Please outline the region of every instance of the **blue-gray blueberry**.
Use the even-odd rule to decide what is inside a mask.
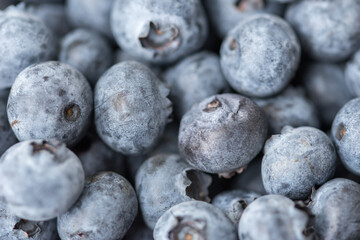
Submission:
[[[56,139],[69,145],[74,145],[82,138],[90,123],[93,106],[93,96],[91,88],[84,76],[76,69],[66,64],[55,61],[46,62],[32,65],[23,70],[17,77],[11,89],[7,105],[8,120],[16,136],[20,141],[32,139]]]
[[[261,150],[267,135],[267,124],[265,116],[261,109],[250,99],[236,94],[223,94],[210,97],[194,105],[183,117],[181,121],[179,133],[179,151],[188,163],[197,169],[211,173],[229,173],[242,170]]]
[[[240,240],[252,240],[256,239],[267,240],[309,240],[314,239],[314,235],[309,230],[309,222],[310,218],[309,214],[301,209],[292,201],[286,197],[279,195],[267,195],[259,198],[254,201],[247,207],[243,213],[238,226],[238,232]]]
[[[320,123],[319,119],[317,115],[317,111],[314,105],[305,95],[304,91],[300,88],[289,87],[279,94],[273,97],[264,99],[258,98],[254,98],[252,99],[255,103],[261,107],[265,114],[268,121],[269,129],[270,134],[276,134],[280,133],[282,128],[287,125],[295,127],[306,126],[319,127]]]
[[[311,192],[313,187],[323,184],[333,176],[336,166],[336,152],[331,140],[324,132],[312,127],[303,127],[293,128],[289,126],[285,126],[279,135],[274,135],[266,142],[264,150],[264,156],[262,162],[262,178],[266,191],[270,194],[278,194],[283,195],[292,199],[306,199]]]
[[[126,155],[147,153],[158,141],[164,130],[167,123],[171,121],[170,116],[172,112],[172,103],[167,97],[169,93],[169,89],[155,76],[149,68],[142,64],[135,62],[122,62],[115,65],[105,72],[96,84],[95,91],[95,121],[97,132],[103,141],[114,150],[122,153]]]
[[[360,176],[360,146],[358,143],[360,136],[360,131],[359,127],[360,121],[360,98],[356,98],[346,103],[341,109],[340,109],[335,118],[333,122],[331,130],[331,134],[335,144],[339,156],[342,162],[347,169],[353,173]]]
[[[60,142],[53,140],[48,141],[44,140],[31,140],[20,142],[14,145],[4,153],[0,159],[0,184],[1,194],[8,209],[15,215],[21,218],[34,221],[42,221],[54,218],[67,211],[73,205],[80,195],[84,185],[84,172],[80,161],[76,155],[68,149]]]
[[[182,202],[194,200],[209,201],[207,189],[211,183],[211,177],[208,175],[196,170],[183,160],[179,155],[171,154],[159,154],[150,158],[143,163],[136,174],[136,190],[142,212],[142,215],[148,227],[152,229],[154,228],[156,223],[164,212],[173,206]]]
[[[360,45],[360,2],[357,0],[334,0],[312,1],[303,0],[292,3],[288,8],[285,15],[286,19],[297,33],[301,42],[304,52],[315,60],[323,62],[338,62],[347,59],[353,52],[357,50]]]
[[[77,29],[67,34],[63,39],[62,38],[59,56],[59,60],[72,66],[81,71],[88,80],[90,84],[94,86],[96,82],[103,73],[112,65],[114,56],[113,55],[113,51],[106,38],[105,38],[98,33],[97,32],[85,29]]]
[[[138,204],[135,191],[129,182],[122,176],[113,172],[101,172],[93,176],[87,177],[84,189],[82,194],[78,200],[69,211],[58,217],[57,222],[58,233],[61,239],[76,240],[84,239],[91,240],[115,240],[122,239],[132,224],[137,214],[138,208]]]
[[[346,63],[345,74],[345,81],[346,85],[353,95],[360,97],[360,50],[358,50],[350,60]]]
[[[299,64],[301,51],[300,45],[294,32],[288,23],[278,17],[267,14],[257,14],[241,22],[227,34],[226,38],[222,42],[220,54],[222,71],[229,84],[238,92],[245,95],[255,97],[267,97],[279,93],[290,81],[295,74]]]
[[[167,83],[171,90],[170,97],[174,105],[174,112],[180,119],[191,107],[194,104],[201,101],[206,98],[214,95],[230,91],[230,89],[222,74],[220,64],[219,57],[215,54],[207,51],[203,51],[189,56],[179,62],[174,66],[168,69],[162,76],[165,82]]]
[[[315,225],[314,223],[315,230],[320,240],[355,240],[359,239],[360,233],[360,184],[350,180],[341,178],[337,178],[327,182],[318,189],[313,195],[309,206],[312,212],[315,216]]]
[[[165,212],[161,217],[156,224],[153,235],[154,239],[158,240],[181,239],[195,239],[218,240],[220,239],[233,240],[237,239],[235,227],[228,217],[218,208],[208,203],[200,201],[188,201],[176,205]]]
[[[204,10],[200,0],[179,0],[175,1],[161,0],[135,0],[129,1],[119,0],[115,0],[111,14],[111,27],[116,41],[123,50],[136,57],[146,61],[161,64],[168,64],[197,50],[201,47],[207,38],[208,30],[208,25]]]
[[[0,12],[0,88],[7,88],[11,87],[17,76],[22,70],[32,64],[54,59],[55,59],[57,52],[57,44],[52,32],[45,24],[45,23],[35,16],[13,6],[9,6],[6,10]]]

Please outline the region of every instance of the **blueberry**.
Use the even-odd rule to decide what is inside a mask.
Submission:
[[[360,233],[360,205],[359,207],[360,199],[360,185],[353,181],[346,179],[338,178],[327,182],[316,191],[312,197],[312,200],[309,205],[315,217],[315,229],[320,239],[333,240],[354,240],[359,239]]]
[[[233,28],[240,22],[245,20],[255,14],[264,12],[279,15],[281,15],[284,9],[283,5],[273,1],[269,0],[205,0],[206,6],[209,12],[209,16],[216,30],[220,37],[225,37],[228,32]]]
[[[9,210],[18,217],[34,221],[41,221],[53,218],[67,211],[80,195],[84,185],[84,172],[80,161],[76,155],[59,142],[56,141],[34,140],[20,142],[14,145],[3,154],[0,160],[0,185],[1,193]]]
[[[87,81],[80,72],[69,65],[54,61],[30,65],[19,74],[14,83],[9,96],[7,108],[8,119],[16,136],[20,141],[32,139],[50,139],[54,138],[69,145],[73,145],[79,141],[84,134],[90,121],[93,105],[92,91]]]
[[[335,64],[323,63],[314,63],[307,66],[304,72],[305,87],[309,97],[316,106],[322,120],[327,126],[331,126],[331,124],[336,114],[342,106],[352,98],[352,95],[347,87],[344,83],[344,72],[343,68],[339,65]]]
[[[184,56],[197,50],[202,46],[206,39],[208,31],[208,27],[205,13],[202,7],[200,0],[176,0],[178,1],[138,0],[127,1],[119,0],[115,0],[111,15],[111,25],[114,36],[117,42],[122,49],[130,54],[149,62],[165,64],[175,61]]]
[[[54,59],[56,55],[56,42],[51,31],[47,28],[43,22],[34,16],[14,7],[9,7],[4,11],[0,11],[0,57],[0,88],[6,88],[11,87],[17,75],[25,68],[32,64]]]
[[[322,1],[300,1],[292,3],[286,11],[286,20],[293,26],[299,37],[304,50],[309,56],[318,61],[337,62],[344,60],[350,56],[360,45],[360,2],[357,0],[326,0]]]
[[[47,221],[43,222],[35,222],[21,219],[12,214],[6,207],[0,204],[0,239],[5,240],[56,240],[58,239],[56,227],[56,220]]]
[[[7,90],[0,90],[0,155],[1,155],[11,146],[17,142],[16,136],[14,134],[8,121],[6,107],[9,91],[9,90],[5,89]]]
[[[101,33],[110,38],[112,38],[112,34],[110,26],[110,14],[113,4],[114,0],[104,0],[100,1],[96,0],[67,0],[65,7],[68,20],[72,26],[80,28],[84,28],[91,29],[100,33]]]
[[[166,210],[179,203],[192,200],[196,200],[209,201],[207,188],[211,183],[211,177],[208,175],[194,169],[190,166],[178,155],[160,154],[147,160],[142,164],[137,173],[135,183],[140,205],[145,222],[149,228],[153,229],[157,221]]]
[[[266,191],[270,194],[280,194],[288,197],[292,199],[304,199],[310,194],[313,187],[325,183],[334,173],[336,166],[336,154],[335,149],[331,141],[325,133],[313,127],[304,127],[294,128],[287,126],[282,129],[281,134],[272,136],[265,144],[263,161],[262,162],[262,178]]]
[[[267,195],[259,198],[254,201],[247,207],[243,213],[238,226],[239,236],[240,240],[251,240],[255,239],[270,240],[307,240],[314,239],[312,234],[307,234],[309,228],[308,224],[310,219],[308,212],[301,210],[292,200],[280,195]]]
[[[84,168],[85,176],[90,176],[102,171],[112,171],[122,175],[126,173],[125,159],[122,155],[112,150],[103,143],[96,135],[97,134],[88,133],[80,143],[74,148],[74,152],[79,158]]]
[[[66,239],[113,240],[122,239],[130,227],[136,216],[138,209],[138,204],[135,192],[133,188],[127,180],[120,175],[112,172],[102,172],[87,178],[83,192],[79,199],[76,203],[69,211],[58,217],[57,224],[58,232],[61,239]]]
[[[236,190],[226,191],[216,195],[212,202],[212,204],[219,208],[223,210],[223,211],[229,218],[233,223],[236,227],[238,224],[240,219],[243,212],[247,206],[248,205],[260,196],[259,194],[252,192],[251,192],[238,189]]]
[[[168,210],[164,213],[156,224],[153,235],[154,239],[158,240],[179,239],[196,239],[217,240],[222,239],[233,240],[237,240],[236,229],[228,217],[219,209],[211,204],[199,201],[190,201],[178,204]]]
[[[352,94],[358,96],[356,97],[360,97],[360,50],[358,50],[354,55],[352,59],[347,62],[345,70],[345,82]]]
[[[36,4],[28,4],[26,8],[26,11],[35,15],[42,20],[53,33],[56,37],[60,38],[66,34],[70,29],[70,26],[67,20],[64,5],[55,1],[48,1],[48,3]]]
[[[99,80],[95,88],[95,122],[98,134],[106,144],[114,150],[127,155],[144,153],[148,151],[157,143],[163,132],[166,124],[170,121],[169,116],[172,111],[172,104],[167,98],[169,91],[161,81],[144,65],[136,62],[123,62],[115,65],[105,72]]]
[[[316,109],[313,103],[306,98],[304,91],[300,88],[288,87],[281,93],[277,96],[265,99],[251,99],[257,104],[261,107],[265,114],[267,118],[269,126],[269,131],[273,134],[278,134],[284,126],[288,125],[293,127],[306,126],[319,127],[320,123],[318,118]]]
[[[225,77],[231,86],[238,92],[247,96],[260,97],[267,97],[278,93],[287,85],[294,75],[297,69],[300,59],[300,46],[295,34],[291,28],[285,21],[278,17],[265,14],[258,14],[240,23],[228,33],[222,44],[220,53],[221,59],[221,66]]]
[[[82,72],[89,81],[91,85],[95,85],[96,82],[103,73],[112,65],[114,56],[113,55],[113,51],[106,39],[96,32],[84,29],[77,29],[67,34],[62,40],[61,43],[61,48],[59,56],[60,61],[68,64],[76,68]]]
[[[171,88],[170,98],[174,104],[174,110],[177,115],[180,118],[190,109],[192,105],[204,99],[213,95],[230,91],[229,87],[221,72],[219,57],[215,54],[205,51],[204,51],[187,57],[166,71],[163,76],[164,80]]]
[[[339,156],[342,162],[347,169],[353,173],[360,176],[360,147],[358,142],[360,135],[360,131],[359,127],[360,121],[360,98],[355,98],[344,105],[337,114],[333,122],[331,132],[335,145],[338,151]]]
[[[267,134],[267,125],[264,113],[261,110],[254,102],[247,98],[236,94],[223,94],[210,97],[195,105],[182,117],[179,133],[179,150],[189,164],[198,169],[206,172],[215,173],[228,173],[238,171],[247,165],[261,150]]]

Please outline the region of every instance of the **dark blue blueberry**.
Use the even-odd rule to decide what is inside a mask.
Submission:
[[[206,98],[220,93],[229,92],[230,90],[228,85],[221,72],[219,57],[215,54],[205,51],[204,51],[187,57],[166,71],[163,75],[165,81],[171,89],[170,96],[174,105],[174,111],[180,119],[191,107],[194,104],[201,101]]]
[[[186,163],[180,156],[172,154],[159,154],[145,161],[139,169],[136,175],[136,189],[143,217],[148,227],[152,229],[154,228],[157,221],[166,210],[179,203],[192,200],[196,200],[209,201],[207,188],[211,183],[211,177],[208,175],[196,170]]]
[[[347,169],[353,173],[360,176],[360,145],[358,144],[360,136],[360,131],[359,127],[360,121],[360,98],[355,98],[344,105],[337,114],[334,120],[332,125],[331,134],[338,151],[339,156],[342,162]]]
[[[228,32],[233,28],[240,22],[243,21],[257,13],[268,13],[272,14],[281,15],[284,9],[283,5],[273,0],[205,0],[206,6],[209,12],[209,16],[216,30],[220,37],[225,37]]]
[[[15,134],[20,141],[32,139],[50,139],[54,138],[69,145],[74,145],[82,138],[90,122],[93,105],[93,97],[91,87],[83,75],[77,70],[66,64],[54,61],[51,61],[29,66],[20,73],[16,79],[10,92],[7,108],[8,119]]]
[[[59,60],[72,66],[82,72],[89,81],[91,85],[95,85],[101,75],[112,65],[114,56],[113,55],[113,51],[106,39],[96,32],[84,29],[77,29],[67,34],[62,40],[61,43],[61,47],[59,55]]]
[[[210,97],[195,105],[182,117],[179,133],[179,150],[189,164],[198,169],[206,172],[215,173],[229,173],[242,170],[261,150],[267,134],[267,124],[265,116],[261,109],[255,103],[249,99],[240,95],[234,94],[222,94]]]
[[[135,0],[129,1],[115,0],[111,15],[111,25],[114,36],[120,47],[131,55],[143,60],[155,63],[168,64],[199,49],[203,44],[207,38],[208,28],[207,20],[202,6],[200,0],[180,0],[174,1],[160,0]]]
[[[97,31],[97,32],[101,33],[110,38],[112,38],[112,34],[110,26],[110,14],[113,4],[114,0],[67,0],[65,7],[68,20],[72,26],[79,28],[85,28]]]
[[[259,198],[254,201],[247,207],[243,213],[238,226],[239,236],[240,240],[252,240],[256,239],[267,240],[308,240],[315,239],[313,234],[307,234],[309,227],[309,222],[310,218],[308,212],[301,210],[292,200],[280,195],[267,195]]]
[[[165,86],[145,65],[135,62],[123,62],[113,66],[109,70],[104,73],[97,83],[95,89],[95,121],[97,132],[103,141],[114,150],[127,155],[136,154],[142,154],[148,152],[159,140],[165,128],[166,124],[170,121],[169,117],[172,111],[172,104],[168,98],[169,90]]]
[[[164,213],[156,224],[153,235],[154,239],[158,240],[181,239],[189,240],[190,239],[218,240],[220,239],[233,240],[237,239],[235,227],[228,217],[218,208],[208,203],[197,201],[190,201],[178,204],[168,210]]]
[[[320,240],[358,240],[360,235],[360,185],[353,181],[346,179],[338,178],[327,182],[316,191],[313,195],[309,206],[315,216],[315,230],[318,235]]]
[[[320,116],[322,120],[326,126],[331,126],[336,114],[342,106],[352,98],[352,95],[344,82],[344,71],[342,66],[336,64],[318,63],[312,63],[306,67],[303,77],[307,94],[312,102],[314,103]]]
[[[317,61],[338,62],[347,59],[360,45],[360,2],[357,0],[324,0],[322,1],[298,1],[291,4],[286,12],[286,20],[291,24],[298,35],[302,44],[304,52]]]
[[[0,184],[1,194],[8,209],[15,215],[21,218],[34,221],[42,221],[54,218],[67,211],[74,203],[80,195],[84,185],[84,172],[80,161],[75,154],[65,147],[65,145],[56,141],[34,140],[18,142],[5,152],[0,159]]]
[[[54,59],[56,56],[56,42],[52,33],[42,21],[31,14],[27,13],[22,10],[12,6],[3,11],[0,11],[0,88],[6,88],[11,87],[17,76],[22,70],[32,64]]]
[[[264,155],[262,162],[262,178],[266,191],[270,194],[280,194],[288,197],[292,199],[304,199],[309,196],[313,187],[324,183],[333,176],[336,166],[336,151],[329,137],[324,132],[312,127],[304,127],[294,128],[287,126],[282,129],[281,134],[272,136],[265,144]]]
[[[212,204],[219,208],[223,210],[223,211],[229,218],[233,223],[236,227],[238,224],[240,219],[243,212],[247,206],[248,205],[253,201],[259,197],[260,197],[260,195],[256,193],[238,189],[236,190],[226,191],[219,194],[215,196],[212,202]]]
[[[228,34],[222,44],[220,53],[221,59],[221,66],[225,77],[231,86],[238,92],[245,95],[255,97],[267,97],[279,93],[290,81],[296,72],[300,59],[300,46],[295,34],[289,25],[285,21],[278,17],[266,14],[257,14],[241,22],[233,29]]]
[[[269,132],[272,134],[278,134],[284,126],[288,125],[294,127],[305,126],[320,127],[320,122],[317,116],[317,112],[315,107],[313,103],[307,99],[302,88],[297,88],[289,87],[277,96],[265,99],[251,99],[257,104],[261,107],[265,114],[267,118],[269,126]]]
[[[58,232],[61,239],[76,240],[84,239],[93,240],[113,240],[122,239],[132,224],[137,214],[138,208],[138,204],[135,191],[129,182],[120,175],[112,172],[102,172],[90,177],[87,177],[85,186],[82,194],[76,203],[69,211],[58,217],[57,224]]]

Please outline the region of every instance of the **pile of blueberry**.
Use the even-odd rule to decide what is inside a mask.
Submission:
[[[23,0],[0,0],[0,240],[311,240],[360,240],[360,0]]]

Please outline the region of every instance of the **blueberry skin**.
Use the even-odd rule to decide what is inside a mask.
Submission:
[[[240,23],[228,33],[227,37],[223,41],[220,52],[220,60],[223,73],[226,79],[233,88],[238,92],[245,95],[255,97],[267,97],[279,93],[290,81],[294,75],[298,67],[300,59],[300,45],[295,34],[289,25],[285,21],[278,17],[266,14],[257,14]]]
[[[287,125],[295,127],[304,126],[310,126],[318,128],[320,124],[319,118],[317,116],[317,111],[314,105],[310,100],[306,98],[304,91],[300,88],[288,87],[281,93],[277,96],[265,99],[252,99],[255,103],[261,107],[265,114],[267,118],[269,127],[269,133],[276,134],[280,133],[282,128]]]
[[[313,187],[324,183],[333,176],[336,166],[336,151],[331,141],[325,133],[313,127],[304,127],[294,128],[287,126],[282,129],[281,134],[272,136],[265,144],[264,155],[262,162],[262,179],[267,193],[272,194],[278,194],[283,195],[292,199],[304,199],[310,194]]]
[[[218,208],[208,203],[197,201],[190,201],[178,204],[166,211],[161,217],[156,224],[153,234],[154,239],[158,240],[179,239],[196,239],[217,240],[222,239],[233,240],[237,240],[236,229],[228,217]]]
[[[54,218],[68,210],[80,195],[84,185],[84,172],[80,161],[77,156],[68,149],[62,143],[52,140],[48,141],[42,140],[31,140],[17,143],[5,152],[0,159],[0,188],[7,207],[13,214],[21,218],[34,221],[42,221]]]
[[[93,30],[98,32],[112,39],[113,37],[110,25],[110,15],[114,0],[104,0],[100,1],[96,0],[67,0],[65,5],[66,13],[68,20],[72,26],[79,28],[84,28]]]
[[[299,209],[293,201],[281,195],[267,195],[259,198],[254,201],[244,210],[238,226],[238,232],[240,240],[250,240],[254,239],[269,240],[308,240],[313,239],[312,236],[306,236],[307,226],[309,220],[309,216],[306,212]],[[259,226],[261,226],[261,230],[259,230]]]
[[[171,89],[170,96],[174,105],[174,110],[176,114],[180,119],[191,107],[194,104],[201,101],[206,98],[220,93],[229,92],[230,89],[222,74],[220,64],[219,57],[215,54],[207,51],[203,51],[187,57],[166,71],[163,76],[164,81],[166,82]]]
[[[122,175],[126,173],[125,159],[122,155],[112,150],[107,146],[94,134],[89,133],[84,138],[79,144],[77,144],[73,151],[79,158],[84,168],[85,176],[90,176],[102,171],[112,171]]]
[[[353,95],[360,97],[360,50],[358,50],[350,60],[346,63],[345,74],[345,81],[346,85]]]
[[[347,169],[351,172],[359,176],[360,176],[360,147],[358,143],[359,138],[360,134],[359,126],[360,122],[360,98],[355,98],[344,105],[337,114],[333,122],[331,130],[331,134],[334,142],[337,149],[338,154],[342,162]]]
[[[236,190],[226,191],[219,194],[215,196],[212,202],[212,204],[219,208],[223,210],[223,211],[229,218],[233,223],[236,227],[238,224],[240,219],[243,212],[247,206],[248,205],[260,196],[262,196],[256,193],[238,189]]]
[[[60,51],[59,56],[60,61],[68,64],[74,67],[82,72],[89,81],[90,84],[94,86],[96,82],[103,73],[112,65],[114,56],[113,55],[113,51],[106,39],[96,32],[90,30],[82,29],[77,29],[67,34],[62,40],[61,43],[61,47]]]
[[[340,0],[326,0],[324,1],[299,1],[291,4],[288,8],[285,15],[286,19],[298,34],[304,51],[308,55],[315,60],[323,62],[339,62],[349,57],[360,45],[360,2],[357,0],[350,0],[346,1]]]
[[[161,81],[144,65],[136,62],[123,62],[113,66],[109,70],[104,73],[97,83],[95,89],[95,122],[97,131],[102,140],[111,148],[126,155],[146,153],[157,143],[161,136],[167,123],[170,121],[169,117],[172,111],[172,103],[167,98],[169,91]]]
[[[199,49],[206,40],[208,32],[208,25],[204,10],[199,0],[178,0],[174,1],[162,0],[135,0],[129,1],[119,0],[115,0],[111,14],[111,23],[112,31],[117,42],[122,49],[131,55],[149,62],[160,64],[168,64]]]
[[[56,41],[52,33],[42,21],[34,16],[14,7],[9,7],[4,11],[0,11],[0,80],[0,89],[11,87],[17,75],[25,68],[32,64],[54,59],[57,51]]]
[[[344,82],[344,71],[343,67],[337,64],[325,63],[312,63],[305,68],[304,75],[303,77],[307,94],[312,102],[314,103],[322,120],[327,126],[331,126],[336,114],[345,103],[352,99],[352,95]]]
[[[192,200],[196,200],[209,201],[207,189],[211,183],[211,177],[208,175],[196,170],[186,163],[179,155],[171,154],[160,154],[146,160],[141,166],[137,172],[135,181],[136,185],[136,190],[138,197],[144,220],[148,227],[152,229],[154,228],[156,223],[163,213],[173,206],[179,203]]]
[[[8,120],[6,108],[9,91],[8,89],[4,89],[0,90],[0,155],[2,155],[10,146],[14,145],[17,141],[17,139],[13,132],[9,123]]]
[[[66,64],[54,61],[46,62],[32,65],[23,70],[16,79],[10,92],[7,107],[8,120],[16,136],[20,141],[32,139],[50,139],[54,138],[65,143],[70,146],[76,144],[83,136],[90,122],[93,105],[93,99],[91,87],[83,75],[76,69]]]
[[[226,0],[205,0],[206,7],[209,12],[209,16],[218,34],[221,38],[225,37],[228,32],[236,26],[239,22],[243,21],[257,13],[267,13],[271,14],[280,15],[283,13],[284,7],[283,5],[279,3],[266,0]]]
[[[247,98],[236,94],[223,94],[210,97],[194,105],[184,116],[181,121],[179,133],[179,150],[189,164],[198,169],[206,172],[215,173],[227,173],[239,170],[241,168],[246,166],[261,150],[267,134],[267,122],[264,114],[258,106],[254,102]]]
[[[58,232],[61,239],[69,239],[73,240],[77,239],[100,240],[113,240],[122,239],[132,224],[138,212],[138,204],[135,191],[129,182],[122,176],[113,172],[102,172],[87,178],[83,192],[79,199],[76,203],[69,211],[58,217],[57,224]]]
[[[56,3],[55,1],[48,1],[48,3],[36,4],[27,4],[26,9],[26,11],[35,15],[42,20],[58,39],[64,36],[70,30],[70,26],[67,20],[64,5],[60,3]]]
[[[327,182],[316,191],[312,197],[312,200],[309,205],[312,212],[315,216],[315,222],[314,226],[320,240],[355,240],[359,239],[360,233],[360,209],[359,205],[360,201],[360,185],[353,181],[341,178],[337,178]]]

